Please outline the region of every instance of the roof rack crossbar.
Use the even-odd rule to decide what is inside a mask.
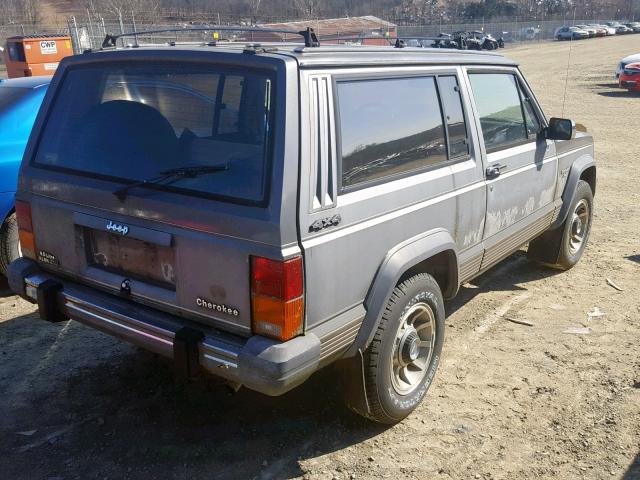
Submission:
[[[329,35],[323,36],[322,35],[318,37],[320,41],[328,42],[333,41],[365,40],[386,40],[390,46],[397,46],[397,42],[406,42],[410,40],[446,41],[450,38],[447,36],[385,36],[367,35],[333,36]],[[457,35],[452,35],[451,37],[455,37]]]
[[[135,37],[137,42],[138,36],[162,33],[175,32],[219,31],[243,32],[262,33],[277,33],[297,35],[301,36],[304,41],[305,47],[319,47],[320,43],[316,34],[312,28],[308,27],[303,30],[266,28],[237,26],[205,25],[206,26],[188,27],[186,28],[178,27],[152,30],[136,31],[119,34],[107,34],[102,44],[102,48],[112,48],[116,47],[117,40],[126,37]]]

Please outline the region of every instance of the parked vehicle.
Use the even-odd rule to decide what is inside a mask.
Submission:
[[[596,174],[592,136],[575,130],[571,120],[547,119],[515,62],[495,54],[419,49],[321,46],[307,31],[304,45],[279,43],[277,49],[247,44],[159,46],[95,51],[63,60],[47,95],[24,156],[16,205],[24,258],[11,263],[9,281],[15,292],[38,305],[39,316],[52,322],[71,318],[173,359],[179,371],[189,376],[201,369],[269,395],[279,395],[299,385],[320,368],[338,361],[350,407],[365,416],[381,423],[396,423],[413,411],[426,394],[440,362],[445,330],[445,299],[454,298],[461,284],[486,271],[529,241],[529,258],[564,270],[573,267],[583,254],[591,227]],[[117,37],[108,37],[104,45],[114,45]]]
[[[608,31],[606,27],[601,26],[601,25],[594,24],[592,25],[587,25],[592,28],[596,31],[595,37],[604,37],[608,35]],[[613,33],[615,34],[615,30]]]
[[[493,36],[498,42],[502,41],[504,43],[511,43],[515,41],[514,35],[512,32],[506,31],[499,31],[501,32],[496,32]]]
[[[593,38],[596,37],[597,31],[597,29],[586,25],[576,25],[576,27],[585,31],[588,33],[589,38]]]
[[[27,142],[39,108],[50,81],[50,77],[39,77],[4,80],[0,80],[0,275],[5,275],[9,263],[19,257],[18,231],[14,209],[14,200],[17,184],[18,171]]]
[[[616,28],[608,26],[603,24],[604,25],[599,25],[607,31],[607,36],[612,36],[617,34],[617,32]]]
[[[619,78],[622,73],[622,72],[627,65],[633,63],[640,62],[640,53],[638,54],[631,55],[622,59],[619,63],[616,68],[616,78]]]
[[[619,80],[619,84],[621,88],[624,88],[630,91],[640,91],[640,63],[633,63],[626,65],[621,74]]]
[[[640,22],[631,22],[624,24],[624,25],[629,28],[634,32],[632,33],[640,33]]]
[[[437,39],[432,42],[431,45],[434,48],[444,48],[463,49],[463,46],[466,46],[460,35],[456,35],[443,33],[440,33]]]
[[[520,30],[520,38],[524,40],[530,41],[540,39],[541,29],[537,27],[525,27]]]
[[[469,39],[473,39],[477,40],[477,43],[473,43],[473,45],[479,45],[479,49],[490,50],[495,50],[500,48],[500,43],[490,34],[480,31],[469,32]],[[504,42],[502,42],[502,49],[504,46]]]
[[[566,26],[558,29],[555,34],[555,38],[560,41],[561,40],[576,40],[589,38],[589,34],[588,32],[577,27],[570,27]]]
[[[606,24],[616,30],[616,34],[622,34],[633,33],[632,29],[618,22],[607,22]]]

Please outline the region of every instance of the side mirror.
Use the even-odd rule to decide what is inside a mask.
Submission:
[[[545,129],[544,134],[545,138],[549,140],[570,140],[574,138],[575,131],[574,122],[568,119],[552,118],[549,121],[549,126]]]

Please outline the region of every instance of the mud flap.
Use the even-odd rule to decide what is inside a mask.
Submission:
[[[527,253],[527,257],[531,260],[536,261],[545,265],[553,266],[558,262],[564,229],[562,224],[560,227],[553,230],[549,230],[530,242]]]
[[[60,322],[68,320],[68,318],[62,314],[58,308],[57,296],[63,289],[63,284],[52,279],[48,279],[38,285],[36,292],[38,310],[40,318],[46,321],[54,323]]]
[[[205,337],[203,332],[187,327],[183,327],[175,333],[173,345],[173,356],[175,367],[175,371],[177,379],[182,380],[194,379],[198,374],[200,369],[199,362],[199,354],[198,345]]]

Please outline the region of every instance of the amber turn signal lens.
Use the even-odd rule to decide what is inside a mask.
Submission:
[[[284,341],[288,340],[302,333],[304,304],[304,298],[300,297],[286,302],[262,295],[252,295],[253,330],[255,334],[262,335]]]
[[[276,260],[260,257],[251,257],[251,290],[252,312],[252,327],[253,333],[284,341],[288,340],[303,333],[304,299],[303,270],[303,261],[301,255],[288,260]]]
[[[19,240],[22,253],[22,256],[36,260],[36,250],[32,224],[32,220],[31,205],[26,202],[17,200],[15,203],[15,210],[17,219],[18,227]]]
[[[36,260],[34,259],[36,258],[35,251],[35,244],[34,237],[33,233],[23,230],[19,230],[19,239],[22,255],[22,256]]]

